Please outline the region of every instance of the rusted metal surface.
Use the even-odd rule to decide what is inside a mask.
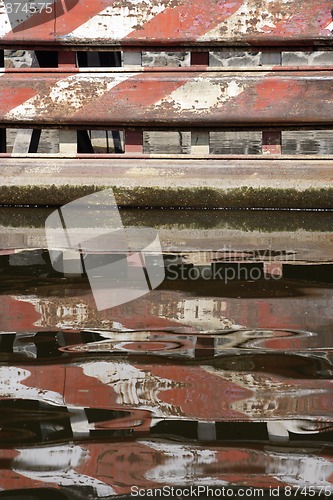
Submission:
[[[28,77],[23,73],[3,73],[0,78],[0,119],[3,124],[56,125],[119,127],[125,126],[166,127],[203,127],[279,125],[321,125],[333,122],[333,80],[331,71],[311,72],[256,72],[252,73],[194,72],[180,71],[176,73],[146,71],[141,73],[123,72],[114,74],[90,73],[67,74],[63,73],[33,73]]]
[[[67,0],[63,3],[59,0],[52,0],[39,12],[33,13],[34,8],[25,13],[21,5],[18,12],[10,12],[10,0],[2,0],[0,8],[0,34],[2,44],[23,43],[34,43],[88,45],[128,46],[152,44],[161,46],[188,45],[217,45],[241,43],[271,45],[315,43],[331,43],[332,39],[331,28],[332,17],[331,13],[332,3],[327,0],[283,0],[278,2],[251,0],[237,0],[230,2],[195,0],[153,0],[139,3],[129,0],[114,1],[102,0],[79,0]]]

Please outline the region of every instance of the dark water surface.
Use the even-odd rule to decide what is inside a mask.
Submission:
[[[333,493],[333,224],[331,213],[301,212],[140,211],[121,212],[124,224],[149,226],[158,230],[163,250],[166,277],[158,288],[135,300],[103,311],[97,311],[86,275],[63,275],[52,268],[46,244],[44,222],[51,210],[1,209],[0,214],[0,294],[0,497],[19,500],[112,498],[116,495],[150,497],[164,487],[164,496],[236,497],[330,497]],[[232,279],[226,279],[226,268],[235,270]]]

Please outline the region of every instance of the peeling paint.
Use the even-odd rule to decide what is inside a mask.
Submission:
[[[14,22],[10,25],[8,16],[2,7],[0,11],[0,36],[6,41],[37,41],[42,39],[50,43],[69,43],[85,45],[99,44],[116,45],[123,43],[127,45],[152,43],[161,45],[218,42],[219,45],[251,41],[266,43],[279,40],[283,44],[288,39],[292,44],[297,40],[315,40],[319,38],[330,42],[331,2],[327,0],[280,0],[276,2],[268,0],[236,0],[232,2],[224,2],[213,0],[204,5],[202,0],[183,1],[175,0],[155,0],[138,2],[134,0],[119,0],[111,4],[106,0],[96,0],[93,5],[85,2],[66,10],[64,14],[57,18],[40,14],[21,16],[21,23]]]
[[[155,104],[156,108],[167,106],[170,105],[180,112],[185,110],[199,113],[211,113],[212,109],[217,107],[222,103],[226,102],[229,98],[236,97],[243,92],[244,86],[235,80],[221,84],[213,82],[205,78],[194,79],[177,89],[168,96]]]

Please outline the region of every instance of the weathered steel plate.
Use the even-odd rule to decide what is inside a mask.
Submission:
[[[152,71],[109,73],[31,73],[29,77],[24,73],[3,73],[0,77],[0,119],[3,124],[26,125],[57,125],[117,127],[128,126],[157,127],[205,127],[277,125],[281,126],[298,125],[327,125],[333,123],[333,78],[331,71],[287,71],[239,72],[235,73],[180,71],[176,73]]]
[[[180,485],[185,492],[184,497],[190,492],[201,498],[208,498],[202,494],[207,491],[217,494],[208,493],[211,498],[222,497],[222,492],[229,491],[228,496],[242,496],[246,492],[252,496],[267,498],[270,492],[290,491],[293,495],[297,491],[309,491],[309,462],[317,476],[324,479],[310,489],[318,496],[325,491],[329,497],[333,490],[330,472],[333,466],[333,453],[332,446],[315,446],[302,444],[301,452],[299,443],[291,447],[244,442],[228,445],[224,444],[200,443],[188,440],[184,443],[174,440],[141,438],[134,440],[122,440],[107,442],[86,442],[38,446],[33,445],[8,449],[2,448],[0,452],[0,458],[3,465],[0,487],[8,492],[7,497],[12,498],[17,491],[38,500],[52,494],[65,498],[70,486],[73,491],[92,491],[95,500],[121,495],[149,497],[157,496],[156,491],[171,492],[182,492]],[[285,464],[298,474],[296,480],[289,472]],[[247,471],[255,468],[257,472],[250,475]],[[144,491],[149,491],[151,495],[143,496]],[[136,483],[133,487],[133,477]],[[12,489],[15,493],[10,495]]]
[[[263,44],[301,44],[307,42],[332,42],[331,15],[332,2],[328,0],[282,0],[273,2],[269,0],[235,0],[231,1],[209,0],[150,0],[139,3],[133,0],[51,0],[44,3],[38,1],[32,2],[32,7],[25,9],[27,2],[21,1],[16,4],[11,0],[2,0],[0,4],[0,37],[3,43],[11,43],[15,42],[88,45],[92,44],[97,45],[172,45],[211,44],[218,45],[238,43]]]

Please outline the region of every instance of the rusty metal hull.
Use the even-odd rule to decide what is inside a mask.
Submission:
[[[21,9],[16,13],[11,12],[2,5],[0,12],[0,35],[2,44],[24,43],[29,44],[37,43],[52,44],[127,46],[144,46],[148,44],[164,46],[209,45],[231,45],[236,43],[258,45],[269,45],[327,43],[332,43],[331,25],[331,2],[327,0],[285,0],[278,2],[251,0],[237,0],[230,2],[215,0],[152,0],[140,3],[124,0],[119,1],[99,0],[92,1],[88,0],[68,0],[64,2],[53,0],[47,3],[48,7],[36,13],[30,12],[26,13]]]
[[[14,125],[57,125],[115,127],[137,126],[142,127],[195,127],[254,126],[328,125],[333,123],[333,80],[331,71],[240,72],[236,73],[186,71],[174,73],[153,71],[142,72],[57,74],[51,73],[30,73],[28,80],[25,73],[3,73],[0,78],[0,119],[3,124]]]

